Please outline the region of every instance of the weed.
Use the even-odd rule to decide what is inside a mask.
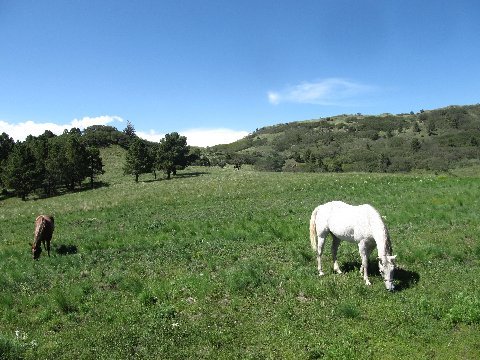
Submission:
[[[352,303],[348,302],[344,302],[346,303],[342,303],[338,306],[337,307],[337,311],[338,315],[343,317],[352,319],[356,318],[360,316],[360,312],[356,305]]]
[[[56,290],[54,293],[53,297],[56,304],[62,313],[67,314],[75,312],[78,310],[78,306],[72,296],[67,295],[63,290]]]
[[[480,324],[480,298],[476,293],[470,294],[466,294],[462,292],[457,294],[454,298],[454,302],[452,307],[448,310],[447,314],[447,318],[450,322],[454,324],[458,323],[473,324]]]

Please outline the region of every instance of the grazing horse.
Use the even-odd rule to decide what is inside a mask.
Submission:
[[[337,251],[341,240],[359,244],[358,247],[361,258],[361,263],[360,272],[364,279],[366,285],[371,285],[368,276],[367,268],[369,256],[376,245],[378,251],[379,269],[383,277],[386,288],[390,291],[394,289],[393,280],[393,274],[395,266],[394,260],[397,256],[392,256],[392,249],[389,236],[388,231],[379,213],[370,205],[366,204],[357,206],[353,206],[340,201],[333,201],[316,207],[312,213],[310,223],[310,239],[313,250],[317,252],[318,274],[323,275],[321,260],[325,239],[328,234],[332,234],[333,239],[332,246],[332,254],[335,272],[341,273],[337,260]]]
[[[54,228],[54,220],[53,216],[40,215],[36,218],[35,222],[35,226],[34,241],[32,245],[32,252],[34,260],[38,260],[42,251],[41,243],[45,247],[48,253],[48,256],[50,256],[50,242],[53,234]]]

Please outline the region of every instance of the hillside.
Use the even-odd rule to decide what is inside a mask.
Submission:
[[[344,115],[314,120],[295,122],[266,127],[257,130],[245,138],[231,144],[216,146],[208,149],[208,156],[215,161],[255,165],[257,169],[281,171],[348,172],[352,171],[373,172],[407,172],[418,169],[434,171],[443,171],[479,163],[480,149],[480,104],[470,106],[452,106],[440,109],[423,111],[407,114],[370,116],[358,114],[354,115]]]

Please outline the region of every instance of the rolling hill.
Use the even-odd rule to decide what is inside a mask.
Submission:
[[[351,115],[343,115],[313,120],[294,122],[261,128],[244,138],[231,144],[214,146],[206,150],[207,155],[214,164],[221,163],[250,164],[261,170],[321,172],[407,172],[415,170],[442,171],[479,164],[480,148],[480,104],[467,106],[451,106],[444,108],[397,115],[387,114],[372,116],[359,114]]]

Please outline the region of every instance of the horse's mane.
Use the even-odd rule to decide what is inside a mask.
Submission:
[[[370,206],[370,207],[375,213],[380,223],[378,226],[382,225],[383,231],[383,237],[385,241],[384,246],[385,255],[391,255],[393,252],[389,232],[387,227],[381,215],[380,214],[374,207]]]
[[[389,255],[390,255],[394,252],[393,251],[390,238],[389,232],[386,226],[387,225],[384,225],[385,237],[385,253]]]

